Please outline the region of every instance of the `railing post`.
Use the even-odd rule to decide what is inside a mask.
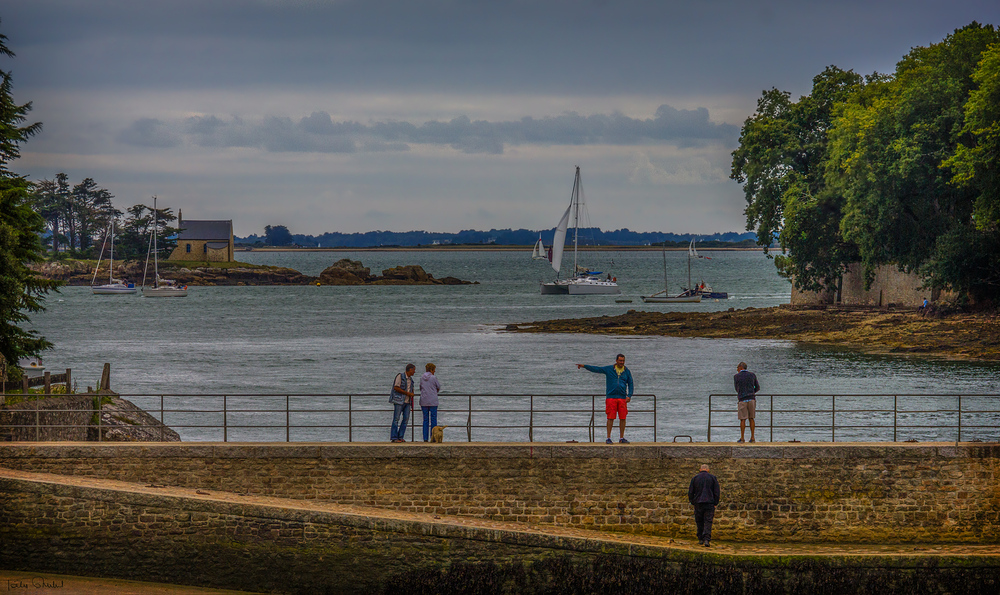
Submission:
[[[467,441],[471,443],[472,418],[472,397],[471,393],[468,397],[468,411],[467,426]]]
[[[353,395],[348,395],[348,422],[349,442],[353,442]]]
[[[773,443],[774,441],[773,435],[774,423],[774,414],[775,408],[774,401],[774,397],[772,394],[769,398],[769,407],[770,411],[769,416],[769,442]]]
[[[832,415],[831,420],[831,432],[832,442],[836,442],[835,434],[836,422],[836,407],[835,403],[836,397],[835,395],[831,395],[832,402],[831,403],[831,411]]]
[[[653,442],[656,443],[657,441],[657,399],[655,393],[653,396],[653,438],[654,438]]]
[[[224,442],[228,442],[228,433],[227,396],[223,394],[223,424],[224,438]]]
[[[160,434],[161,442],[164,441],[165,426],[164,419],[164,397],[161,393],[160,398],[160,424],[161,422],[160,430]]]
[[[39,402],[36,398],[35,403],[35,442],[40,441],[40,419]]]
[[[894,395],[894,400],[893,421],[894,419],[893,428],[893,441],[896,442],[897,440],[898,414],[898,395]]]
[[[708,423],[707,432],[707,442],[711,443],[711,431],[712,423],[711,419],[713,406],[712,405],[713,395],[710,394],[709,397]]]
[[[960,394],[958,397],[958,438],[957,442],[961,442],[962,434],[962,397]]]
[[[290,396],[286,394],[286,442],[290,442]]]
[[[529,397],[529,442],[533,442],[533,418],[534,412],[533,403],[534,399],[532,394]]]
[[[101,413],[103,401],[102,397],[99,393],[96,398],[97,400],[96,410],[97,420],[97,426],[98,442],[103,442],[102,421],[102,417]]]
[[[590,441],[594,442],[594,436],[597,432],[597,395],[590,395]]]

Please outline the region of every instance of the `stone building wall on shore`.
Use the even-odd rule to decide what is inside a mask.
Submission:
[[[934,302],[941,299],[950,300],[956,297],[954,293],[923,288],[923,282],[916,274],[902,272],[894,265],[882,265],[877,268],[875,278],[869,289],[865,289],[864,284],[863,266],[859,263],[852,263],[842,277],[839,291],[835,290],[816,292],[799,290],[793,285],[791,297],[791,305],[830,305],[837,304],[849,306],[886,307],[892,306],[915,308],[922,304],[924,297]]]
[[[390,510],[467,516],[491,520],[560,525],[610,531],[676,536],[689,532],[691,512],[686,488],[701,463],[708,463],[722,484],[722,501],[716,515],[715,534],[721,539],[742,541],[939,542],[1000,543],[1000,444],[949,444],[655,445],[628,446],[527,444],[495,445],[443,444],[386,445],[90,444],[83,445],[0,444],[0,467],[51,474],[88,476],[268,496],[378,507]]]

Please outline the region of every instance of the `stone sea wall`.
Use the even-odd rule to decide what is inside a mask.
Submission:
[[[368,515],[298,507],[288,501],[262,502],[231,495],[155,493],[156,488],[105,481],[62,483],[51,476],[0,472],[0,565],[6,570],[106,577],[275,593],[544,593],[554,594],[645,593],[714,593],[720,595],[756,593],[853,593],[863,584],[867,592],[919,594],[970,592],[970,584],[992,594],[1000,581],[1000,567],[995,556],[886,557],[877,555],[836,557],[718,556],[705,551],[616,540],[597,535],[557,535],[535,530],[516,530],[430,519],[396,518],[368,509]]]
[[[692,509],[687,500],[687,485],[701,463],[709,463],[722,484],[722,501],[716,515],[715,536],[723,540],[749,541],[932,542],[1000,543],[1000,444],[783,445],[634,445],[627,447],[599,445],[479,445],[449,444],[368,445],[277,444],[270,445],[178,444],[85,444],[78,445],[0,444],[0,466],[17,470],[154,483],[238,493],[370,506],[389,509],[666,536],[688,534]]]

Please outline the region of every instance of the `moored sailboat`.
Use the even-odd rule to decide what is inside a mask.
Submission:
[[[557,272],[557,279],[552,282],[540,284],[540,292],[544,295],[616,295],[621,293],[615,278],[601,279],[601,271],[591,271],[578,265],[578,243],[581,184],[580,167],[577,165],[570,203],[555,230],[551,252],[549,259],[552,267]],[[567,279],[559,279],[566,236],[571,212],[574,214],[574,277]]]
[[[113,263],[114,247],[114,219],[112,219],[109,226],[109,236],[106,236],[105,241],[110,237],[109,270],[109,279],[108,284],[96,285],[96,279],[103,256],[104,248],[103,244],[92,282],[92,293],[98,295],[126,295],[135,294],[137,290],[134,283],[126,283],[125,281],[114,278],[114,267]]]
[[[648,296],[640,296],[644,303],[700,303],[702,296],[699,294],[689,294],[685,292],[674,296],[669,295],[669,288],[667,274],[665,251],[665,241],[662,249],[664,282],[664,290]]]
[[[703,256],[698,254],[695,246],[696,240],[692,239],[690,242],[688,252],[688,286],[684,289],[683,294],[688,295],[700,295],[705,299],[728,299],[728,293],[715,291],[703,281],[698,285],[692,287],[691,276],[691,258],[711,260],[711,257]]]
[[[158,223],[156,205],[156,196],[154,196],[154,227],[152,235],[152,250],[154,261],[154,284],[150,287],[145,287],[145,272],[144,270],[143,288],[142,293],[143,297],[187,297],[187,285],[178,286],[174,280],[161,279],[158,273],[157,239]],[[148,267],[149,254],[147,253],[146,267]]]

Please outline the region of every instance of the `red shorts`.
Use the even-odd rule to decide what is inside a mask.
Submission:
[[[628,413],[626,399],[622,398],[608,398],[606,401],[606,409],[607,419],[611,420],[616,418],[616,416],[620,419],[625,419]]]

